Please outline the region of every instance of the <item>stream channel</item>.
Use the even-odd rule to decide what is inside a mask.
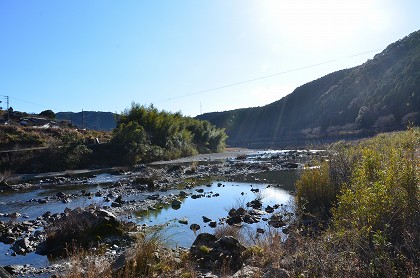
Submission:
[[[228,225],[226,221],[230,209],[242,207],[248,210],[252,209],[246,204],[257,199],[262,201],[262,207],[258,210],[260,221],[251,224],[241,223],[242,227],[251,235],[257,235],[257,229],[262,233],[275,229],[281,233],[285,226],[274,228],[267,223],[273,214],[281,214],[294,211],[294,184],[300,172],[300,167],[296,169],[286,169],[275,167],[272,169],[237,175],[231,175],[227,178],[209,179],[194,187],[172,188],[158,192],[160,196],[170,196],[179,195],[182,190],[186,197],[181,199],[179,207],[174,208],[169,204],[151,209],[141,209],[117,214],[121,219],[131,221],[139,225],[147,226],[160,225],[165,238],[170,245],[189,248],[198,234],[204,232],[213,233],[217,227]],[[112,201],[117,196],[111,194],[111,198],[105,199],[104,195],[96,196],[96,192],[108,192],[110,185],[130,177],[126,175],[114,175],[105,173],[82,179],[78,183],[66,184],[42,184],[34,189],[0,193],[0,222],[35,220],[47,211],[58,214],[63,213],[66,208],[73,209],[80,207],[86,207],[92,204],[106,208],[111,208]],[[15,255],[9,244],[0,243],[0,266],[13,265],[29,265],[35,268],[43,268],[53,265],[56,261],[49,261],[47,257],[31,252],[24,255]],[[134,204],[144,202],[156,192],[129,190],[122,196],[125,202]],[[257,161],[255,156],[249,155],[246,163],[261,163],[265,156],[273,154],[265,153],[259,154]],[[69,197],[69,201],[64,203],[62,199],[54,197],[60,192]],[[190,224],[198,224],[201,229],[195,230],[190,229]],[[16,218],[11,218],[6,216],[16,212],[20,215]],[[274,208],[274,211],[266,212],[267,206]],[[209,220],[213,221],[213,225],[209,225]],[[91,195],[83,194],[90,191]],[[208,218],[205,222],[203,217]],[[223,162],[229,164],[233,162]]]

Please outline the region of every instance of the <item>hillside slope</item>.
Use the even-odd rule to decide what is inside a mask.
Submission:
[[[230,146],[271,147],[301,144],[313,140],[323,140],[362,136],[376,132],[403,129],[409,121],[420,125],[420,31],[418,31],[390,45],[382,52],[360,66],[335,72],[305,84],[297,88],[289,95],[275,102],[262,107],[248,108],[222,112],[208,113],[198,116],[199,119],[207,120],[219,127],[225,128],[229,138],[227,142]]]
[[[73,124],[81,128],[105,131],[109,131],[113,130],[116,126],[116,115],[111,112],[89,111],[84,111],[82,112],[59,112],[55,115],[57,120],[65,120],[69,121]]]

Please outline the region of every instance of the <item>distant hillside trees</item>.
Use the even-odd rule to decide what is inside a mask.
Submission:
[[[181,113],[171,113],[164,111],[160,111],[152,105],[147,107],[137,104],[132,104],[131,108],[123,113],[120,118],[117,127],[114,131],[111,143],[122,160],[126,163],[134,163],[140,161],[150,161],[160,159],[170,159],[202,153],[219,152],[224,150],[227,137],[223,129],[217,128],[209,122],[182,116]]]
[[[78,128],[83,128],[101,131],[112,131],[116,126],[116,114],[111,112],[89,111],[83,111],[78,113],[70,112],[58,112],[55,119],[62,121],[67,121],[74,125],[80,127]]]

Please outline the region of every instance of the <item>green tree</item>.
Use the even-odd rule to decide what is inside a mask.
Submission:
[[[40,114],[39,112],[39,116],[45,117],[51,119],[55,119],[56,115],[52,110],[46,110],[42,111]]]

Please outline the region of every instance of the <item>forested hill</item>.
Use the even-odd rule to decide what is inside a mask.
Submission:
[[[207,120],[219,127],[226,128],[226,132],[229,136],[227,143],[232,146],[265,147],[284,147],[290,145],[303,144],[316,140],[334,140],[344,138],[364,136],[378,132],[396,130],[405,128],[409,122],[420,125],[420,30],[390,45],[382,52],[360,66],[335,72],[305,84],[297,88],[289,95],[275,102],[262,107],[247,108],[223,112],[205,113],[197,118]]]
[[[66,120],[77,126],[81,128],[85,128],[89,129],[98,130],[108,131],[113,130],[116,126],[116,114],[110,112],[90,111],[85,111],[81,112],[59,112],[55,115],[57,120]]]

